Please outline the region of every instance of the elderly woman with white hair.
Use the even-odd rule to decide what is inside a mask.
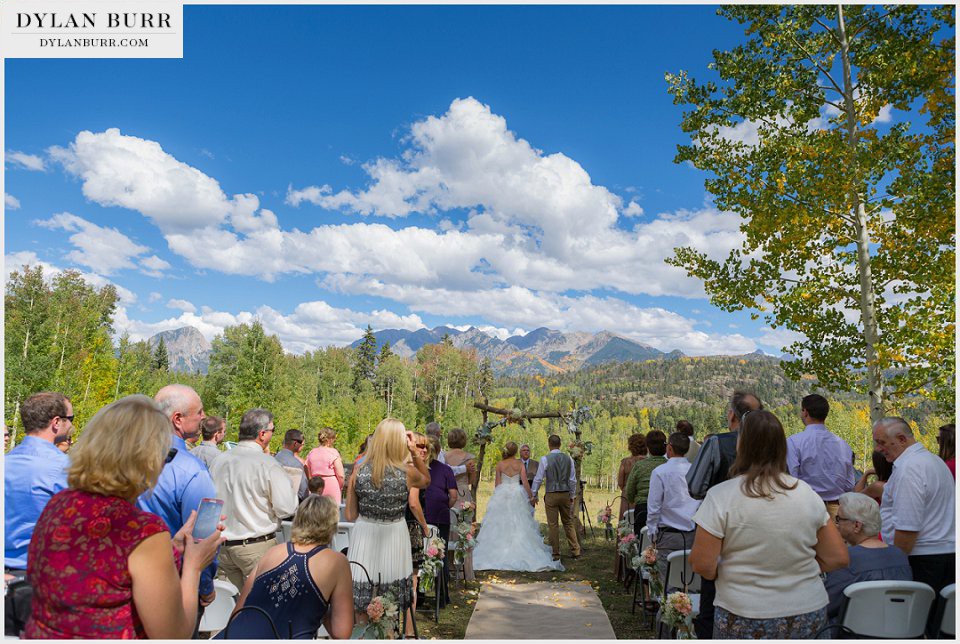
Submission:
[[[839,508],[835,520],[841,535],[847,543],[850,562],[850,566],[827,573],[825,585],[829,595],[828,619],[833,620],[839,616],[843,598],[843,590],[851,584],[863,581],[886,580],[912,580],[912,574],[907,555],[897,547],[883,542],[878,536],[881,526],[880,510],[875,500],[865,494],[850,492],[839,496]]]

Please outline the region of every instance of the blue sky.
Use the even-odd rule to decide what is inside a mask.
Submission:
[[[703,173],[673,162],[677,144],[688,140],[679,127],[681,112],[666,91],[664,72],[685,69],[704,78],[712,49],[730,48],[742,38],[741,28],[702,6],[516,7],[186,6],[183,60],[6,60],[5,258],[8,271],[25,261],[81,270],[95,283],[116,283],[123,296],[115,327],[137,339],[189,323],[211,339],[227,325],[258,319],[293,352],[352,342],[369,322],[375,329],[473,325],[495,329],[502,336],[546,326],[567,331],[609,330],[662,349],[696,354],[779,352],[785,337],[743,313],[729,314],[711,307],[698,281],[663,263],[675,245],[693,245],[720,259],[740,240],[736,216],[716,211],[703,187]]]

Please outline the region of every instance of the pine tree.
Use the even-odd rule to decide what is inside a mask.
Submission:
[[[169,356],[164,339],[161,335],[155,349],[153,355],[153,368],[159,371],[169,371]]]
[[[360,345],[356,348],[354,358],[354,377],[353,388],[356,393],[360,393],[364,388],[364,383],[372,383],[376,377],[376,369],[375,369],[377,350],[377,340],[369,323]]]

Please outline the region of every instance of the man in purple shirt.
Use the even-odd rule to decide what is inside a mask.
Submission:
[[[846,442],[828,430],[824,424],[829,411],[829,403],[823,396],[812,394],[803,398],[801,404],[801,419],[806,426],[804,431],[789,437],[787,441],[787,464],[790,474],[806,482],[822,498],[831,517],[835,517],[839,506],[838,500],[841,494],[852,490],[857,479],[852,462],[852,450]]]

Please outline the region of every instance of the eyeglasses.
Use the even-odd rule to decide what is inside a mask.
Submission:
[[[73,421],[75,416],[72,413],[71,415],[67,415],[59,416],[59,418],[71,422]]]
[[[421,449],[425,449],[428,447],[427,444],[417,444],[416,447]]]
[[[842,521],[855,521],[855,520],[845,517],[841,517],[838,513],[834,518],[835,523],[838,524]]]

